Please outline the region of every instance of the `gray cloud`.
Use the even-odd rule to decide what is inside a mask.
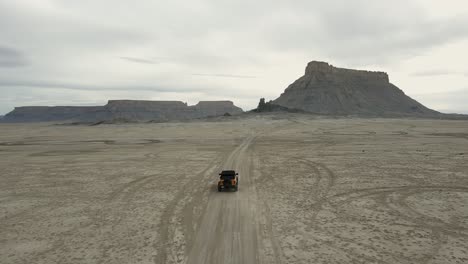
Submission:
[[[0,45],[0,67],[6,67],[4,68],[15,67],[19,67],[24,66],[26,65],[26,61],[23,54],[19,51],[15,49]]]
[[[121,59],[132,62],[136,63],[147,64],[158,64],[159,62],[153,60],[147,59],[138,58],[128,57],[120,57]]]
[[[464,88],[466,89],[461,89],[452,91],[418,94],[412,95],[414,99],[420,100],[426,102],[426,105],[436,110],[446,113],[463,113],[468,114],[468,109],[466,106],[466,102],[468,102],[468,88]]]
[[[215,77],[228,78],[238,78],[242,79],[249,78],[258,78],[255,76],[246,75],[242,75],[224,74],[191,74],[194,76]]]
[[[189,92],[193,91],[193,87],[188,87],[176,86],[178,87],[151,85],[143,85],[139,84],[133,85],[122,85],[108,84],[110,85],[100,84],[102,85],[96,84],[64,83],[49,81],[20,81],[22,80],[4,81],[0,80],[0,87],[10,88],[19,87],[28,87],[32,89],[40,90],[42,88],[48,88],[68,90],[89,91],[138,91],[161,92],[173,92],[171,93]],[[196,91],[205,92],[210,91],[208,89],[197,87]]]
[[[468,32],[467,28],[468,16],[459,16],[433,19],[424,14],[418,6],[407,1],[395,1],[384,3],[377,1],[371,2],[363,0],[357,1],[339,2],[333,1],[313,1],[304,4],[304,9],[311,13],[307,16],[289,16],[278,22],[276,27],[267,28],[274,44],[280,49],[299,51],[310,54],[317,51],[338,61],[350,62],[358,64],[390,62],[409,58],[422,54],[431,48],[463,39],[468,39]],[[321,8],[312,8],[319,3]],[[298,10],[294,10],[295,13],[302,12]]]
[[[415,72],[410,74],[411,76],[420,77],[432,77],[436,76],[455,75],[468,75],[468,73],[464,73],[459,71],[439,70],[432,70]]]

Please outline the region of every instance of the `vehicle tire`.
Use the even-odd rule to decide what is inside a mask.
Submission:
[[[218,192],[221,192],[222,190],[222,189],[218,187]]]

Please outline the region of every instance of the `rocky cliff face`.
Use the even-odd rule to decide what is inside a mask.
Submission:
[[[272,103],[292,109],[298,109],[310,112],[325,114],[359,114],[380,116],[391,115],[410,115],[423,116],[436,115],[440,113],[427,108],[413,99],[404,94],[404,92],[394,85],[389,82],[389,78],[387,74],[383,72],[375,72],[337,68],[324,62],[311,61],[307,66],[304,75],[289,86],[280,97],[273,101]]]
[[[59,106],[54,107],[38,106],[31,106],[27,107],[17,107],[11,112],[4,116],[2,121],[13,122],[43,122],[63,120],[75,119],[81,116],[86,115],[94,115],[102,111],[102,107],[81,107]]]
[[[193,111],[195,117],[216,116],[220,116],[228,113],[232,115],[235,114],[239,114],[243,112],[243,110],[235,105],[230,101],[201,101],[196,105],[188,107]]]
[[[134,121],[155,121],[160,122],[174,120],[186,120],[196,118],[201,118],[211,116],[219,116],[228,113],[232,115],[242,113],[242,109],[236,106],[230,101],[203,101],[193,106],[189,106],[185,103],[178,101],[146,101],[124,100],[110,100],[106,106],[86,107],[69,107],[65,106],[49,107],[17,107],[11,112],[4,117],[3,121],[8,122],[36,122],[59,121],[74,121],[93,122],[119,120]]]
[[[178,119],[187,119],[188,107],[185,103],[178,101],[145,101],[123,100],[111,100],[105,107],[105,111],[107,111],[110,117],[116,119],[122,119],[140,121],[151,120],[162,121],[166,121]]]

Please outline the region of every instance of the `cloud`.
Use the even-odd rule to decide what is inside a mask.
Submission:
[[[242,79],[247,78],[258,78],[255,76],[246,75],[242,75],[224,74],[191,74],[194,76],[215,77],[228,78],[238,78]]]
[[[19,67],[24,66],[27,64],[23,54],[18,50],[4,46],[0,46],[0,67],[6,67],[4,68],[15,67]]]
[[[147,85],[130,84],[124,85],[106,84],[87,84],[75,82],[73,83],[64,83],[49,81],[39,81],[35,80],[29,81],[16,80],[10,81],[4,81],[0,80],[0,87],[10,88],[15,87],[28,87],[31,89],[39,90],[42,88],[49,88],[68,90],[95,91],[131,91],[135,92],[138,91],[161,92],[189,92],[193,91],[193,87],[184,87],[180,86],[174,87],[169,86]],[[197,91],[204,92],[210,91],[207,89],[201,88],[197,88]]]
[[[419,101],[424,101],[425,105],[431,108],[444,113],[461,113],[468,114],[468,105],[465,103],[468,102],[468,88],[451,91],[443,92],[438,92],[410,95]]]
[[[415,72],[410,74],[411,76],[420,77],[432,77],[436,76],[455,75],[468,75],[468,73],[459,72],[459,71],[442,70],[438,69],[440,70],[432,70]]]
[[[346,62],[353,62],[357,64],[392,62],[417,56],[423,54],[432,48],[468,38],[466,27],[468,20],[468,16],[459,16],[444,18],[432,18],[426,15],[417,4],[411,2],[398,0],[390,2],[357,0],[344,2],[330,1],[310,1],[310,3],[303,3],[303,9],[310,14],[306,16],[297,14],[303,11],[294,9],[290,15],[283,16],[276,22],[274,27],[266,27],[272,43],[280,50],[301,51],[307,54],[320,53],[337,61]]]
[[[160,63],[149,59],[136,58],[132,57],[120,57],[121,59],[132,62],[136,63],[147,64],[157,64]]]

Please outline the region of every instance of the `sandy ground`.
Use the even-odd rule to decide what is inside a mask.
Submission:
[[[131,125],[73,126],[57,126],[45,124],[0,125],[0,263],[303,263],[468,263],[468,121],[369,119],[314,119],[298,114],[285,119],[263,116],[218,123],[208,122]],[[240,182],[239,192],[218,193],[216,189],[217,174],[222,168],[239,170]]]

